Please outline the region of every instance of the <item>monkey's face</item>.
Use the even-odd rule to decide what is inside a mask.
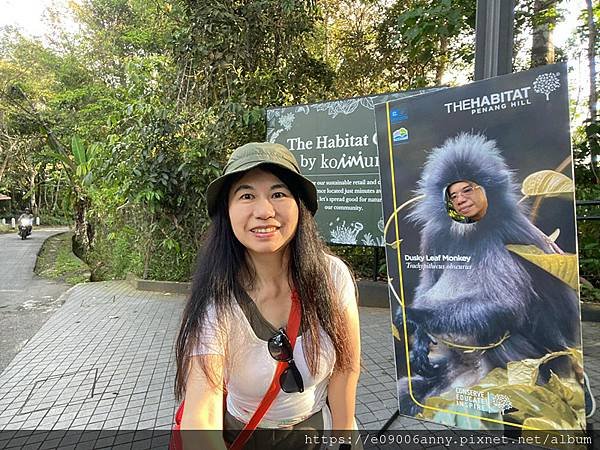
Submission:
[[[484,189],[472,181],[460,181],[452,184],[448,187],[447,194],[454,209],[461,215],[475,221],[480,220],[486,213],[488,204]]]

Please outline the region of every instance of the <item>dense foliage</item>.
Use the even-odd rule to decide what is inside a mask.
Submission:
[[[191,0],[85,0],[71,3],[69,11],[54,10],[55,29],[51,39],[31,39],[10,28],[3,29],[0,44],[0,192],[11,196],[13,200],[0,202],[0,214],[14,214],[30,204],[47,223],[75,223],[75,250],[89,263],[94,279],[123,278],[129,271],[145,278],[187,280],[207,221],[204,198],[205,187],[218,174],[231,149],[250,140],[265,139],[264,108],[274,105],[283,105],[460,82],[473,73],[475,2],[464,0],[379,1],[375,0],[224,0],[202,3]],[[587,161],[591,139],[583,132],[576,135],[578,197],[600,198]],[[582,269],[587,274],[598,273],[598,227],[591,223],[581,226]],[[362,276],[373,276],[373,249],[336,248]],[[62,19],[70,14],[80,28],[70,33]],[[526,11],[531,2],[519,2]]]

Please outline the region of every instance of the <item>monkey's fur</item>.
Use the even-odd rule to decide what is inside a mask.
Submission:
[[[544,234],[531,223],[517,203],[520,197],[512,175],[494,142],[478,134],[462,133],[434,149],[428,158],[418,185],[418,193],[426,196],[409,216],[421,229],[421,255],[471,255],[470,270],[442,269],[423,269],[412,303],[406,310],[407,332],[412,336],[411,359],[411,381],[413,397],[421,403],[428,397],[436,395],[458,386],[467,387],[475,384],[495,367],[506,367],[506,362],[531,358],[538,358],[548,353],[579,346],[580,338],[578,297],[574,290],[554,276],[508,251],[506,244],[533,244],[547,253],[556,253]],[[484,188],[488,202],[488,211],[478,223],[459,223],[448,217],[444,194],[447,186],[461,180],[470,180]],[[400,411],[413,415],[422,409],[410,398],[407,377],[399,381]],[[499,342],[508,331],[510,336],[503,344],[488,350],[469,353],[434,342],[440,339],[464,345],[485,346]],[[402,309],[399,308],[394,320],[396,326],[402,331]],[[551,369],[560,372],[566,364],[558,362]]]

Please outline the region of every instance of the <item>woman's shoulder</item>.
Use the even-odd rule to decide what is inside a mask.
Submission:
[[[341,303],[343,307],[347,307],[349,304],[356,303],[357,295],[354,278],[348,266],[339,258],[333,255],[327,255],[330,266],[330,271],[332,283]]]
[[[205,321],[220,327],[229,327],[231,323],[235,323],[239,318],[242,313],[239,304],[235,297],[232,297],[232,301],[228,304],[218,305],[213,301],[208,304],[206,310]]]
[[[338,278],[339,277],[349,277],[351,280],[352,278],[351,272],[347,264],[338,257],[330,254],[326,254],[327,258],[329,262],[330,270],[332,277]]]

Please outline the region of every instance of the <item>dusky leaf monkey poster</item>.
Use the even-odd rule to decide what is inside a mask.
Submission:
[[[585,430],[582,357],[572,153],[570,141],[566,65],[559,64],[477,82],[468,85],[379,104],[375,108],[384,210],[386,247],[396,359],[399,411],[404,414],[466,429],[503,430],[509,425],[522,430]]]

